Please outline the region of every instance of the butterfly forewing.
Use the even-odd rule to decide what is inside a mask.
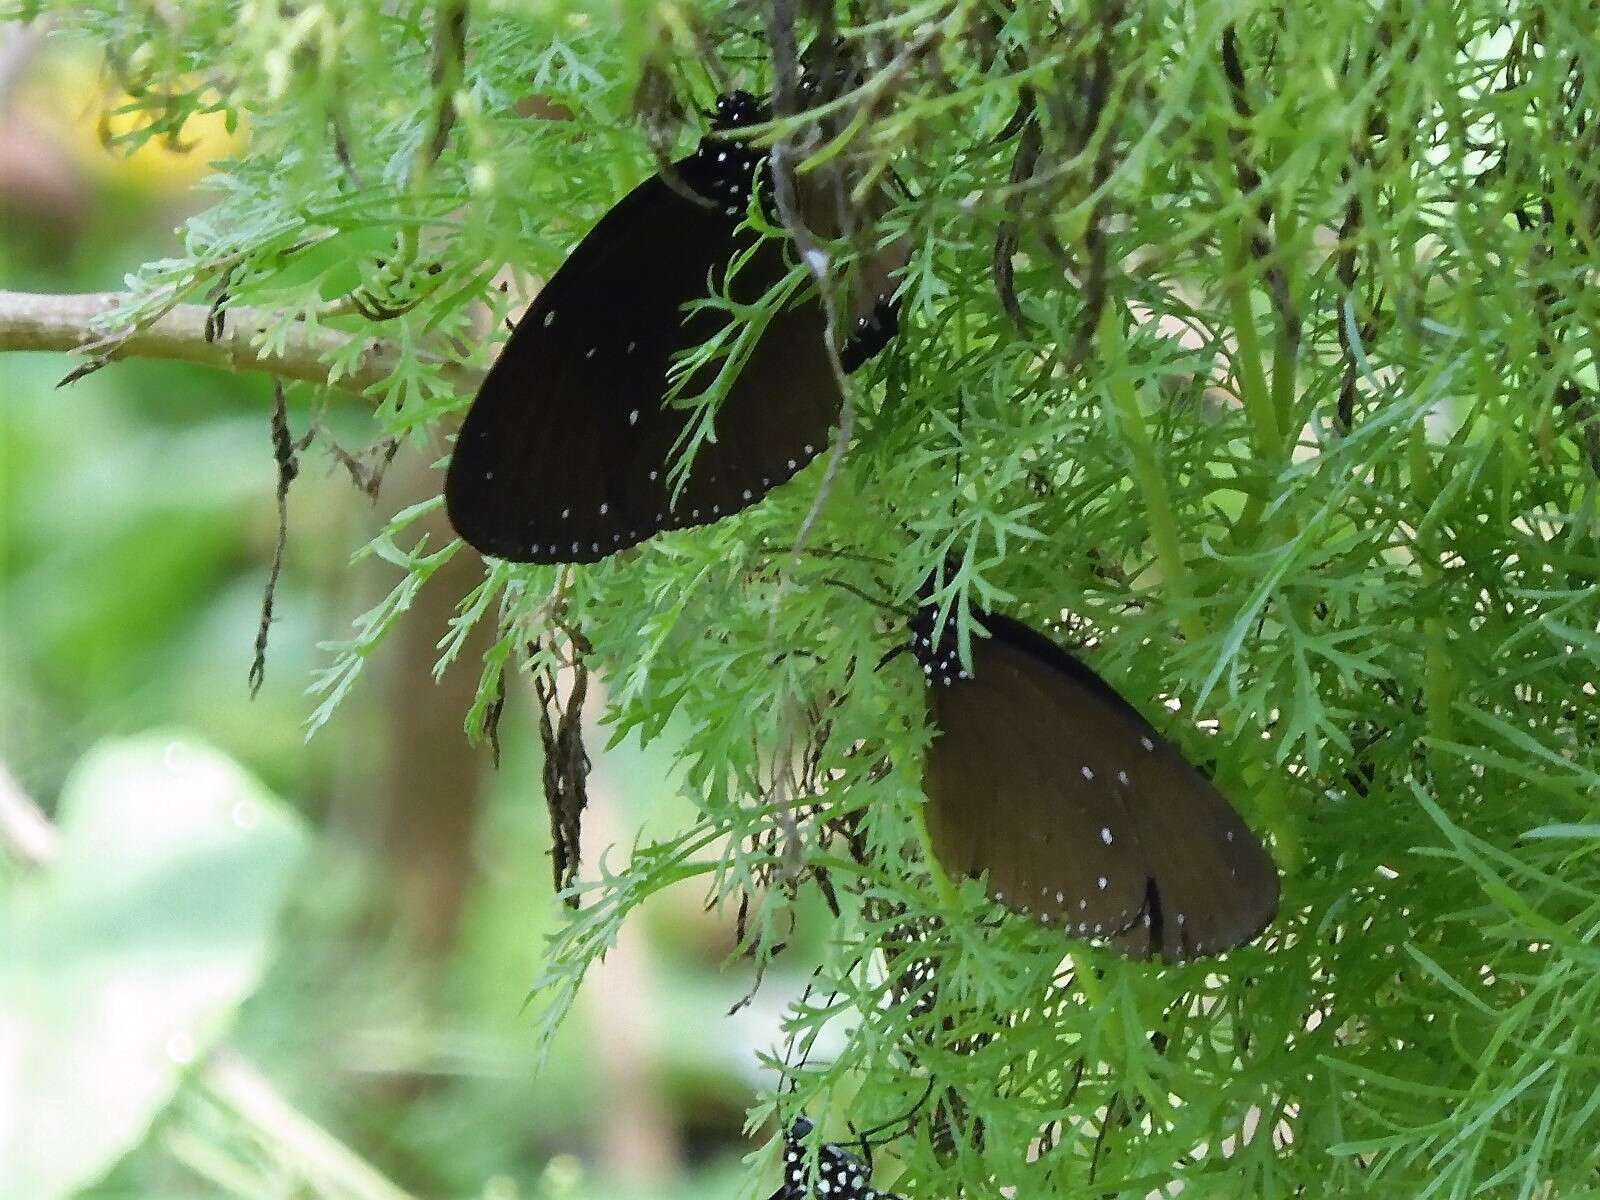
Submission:
[[[531,305],[486,379],[460,433],[445,490],[456,530],[483,553],[519,561],[548,562],[595,561],[665,529],[703,524],[745,507],[804,464],[825,441],[839,398],[831,377],[804,377],[804,387],[770,387],[784,353],[780,341],[821,325],[819,306],[805,299],[775,315],[717,416],[718,442],[704,446],[676,507],[670,503],[668,469],[690,413],[663,404],[673,354],[708,338],[723,315],[706,309],[689,316],[683,308],[722,282],[741,238],[734,215],[695,205],[652,177],[605,216]],[[734,281],[734,298],[752,303],[787,272],[781,242],[763,243]],[[705,371],[684,386],[691,396],[710,383]]]
[[[923,664],[937,735],[928,753],[924,784],[933,848],[948,871],[986,876],[988,892],[1007,906],[1076,935],[1108,937],[1129,956],[1179,959],[1226,950],[1256,936],[1277,911],[1278,881],[1272,862],[1253,834],[1215,788],[1099,676],[1031,628],[1001,616],[982,615],[989,639],[973,639],[971,674],[961,670],[950,637],[930,638],[931,618],[926,609],[913,623],[914,649]]]
[[[766,324],[714,415],[714,438],[697,447],[675,515],[683,524],[700,524],[743,509],[803,468],[826,446],[840,406],[840,392],[825,355],[803,351],[823,345],[823,311],[812,296],[789,301],[768,315]],[[782,242],[767,239],[730,282],[728,293],[737,305],[754,305],[790,271]],[[693,319],[687,329],[696,342],[710,338],[722,317],[706,310]],[[681,388],[682,397],[693,397],[711,386],[718,368],[712,363],[690,378]],[[678,429],[687,424],[690,413],[673,410]]]
[[[679,481],[671,471],[695,414],[688,402],[710,389],[722,363],[710,363],[684,380],[670,373],[676,358],[713,338],[731,318],[718,308],[685,309],[725,286],[737,304],[752,306],[792,270],[787,240],[760,240],[743,222],[764,173],[765,152],[727,136],[730,130],[766,118],[763,103],[738,92],[719,100],[719,126],[692,155],[673,165],[679,182],[701,205],[654,176],[630,193],[591,230],[530,307],[487,376],[458,436],[446,485],[447,510],[458,533],[483,553],[520,562],[596,561],[664,530],[707,524],[747,507],[800,470],[825,447],[842,400],[825,348],[823,307],[808,286],[769,317],[715,412],[714,438],[697,443],[689,472]],[[860,273],[875,289],[847,314],[840,357],[854,366],[877,352],[896,330],[890,278],[906,260],[903,246],[894,243]]]

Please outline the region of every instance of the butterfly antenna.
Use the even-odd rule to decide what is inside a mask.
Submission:
[[[820,582],[837,587],[850,593],[879,609],[908,619],[914,614],[914,610],[908,609],[870,593],[847,581],[831,576],[814,577],[813,582]]]
[[[870,1128],[856,1137],[850,1144],[860,1146],[864,1157],[870,1167],[873,1141],[875,1135],[900,1125],[906,1125],[905,1133],[910,1131],[910,1126],[916,1115],[931,1097],[934,1089],[934,1080],[930,1077],[922,1094],[904,1113]],[[878,1139],[879,1144],[888,1143],[892,1138]],[[856,1132],[853,1125],[852,1132]]]

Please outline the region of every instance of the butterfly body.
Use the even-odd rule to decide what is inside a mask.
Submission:
[[[810,1186],[811,1177],[803,1141],[814,1129],[813,1123],[803,1117],[795,1121],[785,1139],[784,1183],[769,1200],[812,1200],[816,1197],[826,1200],[902,1200],[897,1196],[870,1187],[871,1168],[866,1162],[833,1143],[822,1144],[817,1153],[814,1191]]]
[[[961,665],[950,624],[935,632],[931,606],[912,621],[912,649],[924,672],[935,737],[925,766],[926,818],[935,853],[950,873],[984,877],[995,900],[1074,936],[1106,939],[1133,958],[1157,955],[1175,961],[1224,951],[1254,938],[1275,916],[1279,893],[1278,873],[1262,845],[1217,789],[1102,678],[1038,632],[1003,615],[981,614],[989,638],[973,638],[970,670]]]
[[[825,313],[814,295],[801,295],[770,314],[716,412],[714,436],[698,446],[690,472],[675,495],[671,469],[695,413],[664,403],[676,385],[685,398],[707,391],[721,365],[715,362],[680,382],[671,374],[675,356],[714,337],[729,319],[722,311],[684,308],[725,285],[735,305],[754,305],[792,271],[784,239],[761,240],[744,223],[750,199],[766,174],[767,152],[728,134],[767,117],[767,106],[744,92],[720,97],[716,124],[694,153],[673,164],[684,194],[654,175],[625,196],[584,238],[530,306],[487,376],[458,436],[444,491],[455,530],[482,553],[515,561],[550,563],[595,562],[665,530],[710,524],[749,506],[796,474],[827,445],[842,397],[824,348]],[[892,336],[893,327],[876,302],[841,353],[859,364]],[[748,251],[751,256],[729,280],[729,265]]]

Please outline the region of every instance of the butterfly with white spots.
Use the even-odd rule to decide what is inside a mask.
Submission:
[[[937,611],[929,604],[910,623],[911,650],[922,669],[935,736],[925,763],[926,818],[935,854],[949,873],[985,877],[991,898],[1068,935],[1107,942],[1134,959],[1158,955],[1172,962],[1220,953],[1254,939],[1276,915],[1280,888],[1277,870],[1262,844],[1215,786],[1102,678],[1036,630],[998,614],[974,613],[989,637],[972,637],[970,669],[962,665],[950,622],[936,631]]]
[[[814,1130],[814,1123],[803,1117],[795,1121],[785,1139],[784,1182],[769,1200],[903,1200],[894,1194],[875,1190],[870,1183],[870,1168],[863,1160],[832,1143],[825,1143],[818,1149],[814,1168],[808,1157],[805,1140]]]
[[[826,350],[824,309],[814,292],[805,290],[768,315],[715,413],[715,436],[700,444],[682,489],[674,496],[671,468],[696,412],[666,403],[680,354],[727,334],[727,313],[693,305],[724,285],[737,305],[754,306],[794,269],[787,239],[759,237],[747,222],[752,195],[768,198],[768,152],[737,134],[771,115],[765,102],[740,91],[720,97],[713,126],[693,154],[673,164],[681,192],[656,174],[629,193],[585,236],[529,307],[491,368],[458,434],[445,485],[448,516],[457,532],[482,554],[523,563],[597,562],[663,531],[711,524],[750,506],[797,474],[829,444],[843,398]],[[851,311],[841,315],[839,363],[850,371],[883,349],[899,328],[894,277],[906,259],[898,244],[858,265]],[[706,392],[726,364],[714,361],[681,385],[683,397]],[[802,177],[796,184],[809,217],[823,189]],[[813,227],[822,237],[838,233],[818,219]]]

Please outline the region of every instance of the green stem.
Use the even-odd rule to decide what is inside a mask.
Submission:
[[[290,1159],[324,1195],[342,1200],[412,1200],[410,1194],[397,1187],[342,1142],[293,1107],[253,1065],[225,1045],[211,1052],[198,1074],[200,1084],[210,1096],[250,1126],[272,1150]],[[0,765],[0,846],[13,852],[20,862],[42,868],[54,859],[60,836],[48,816],[18,788]],[[202,1139],[180,1140],[179,1149],[192,1159],[207,1143]],[[219,1154],[206,1159],[214,1165],[227,1161]]]
[[[1284,459],[1291,457],[1298,439],[1299,425],[1294,418],[1294,403],[1297,377],[1298,347],[1291,335],[1286,313],[1280,313],[1273,360],[1272,389],[1274,420],[1283,440],[1279,445]],[[1294,244],[1295,231],[1291,212],[1283,211],[1276,215],[1277,245],[1281,247]],[[1286,269],[1283,276],[1285,291],[1290,287]]]
[[[1426,644],[1423,688],[1427,710],[1427,718],[1430,735],[1437,740],[1453,740],[1452,706],[1456,687],[1456,674],[1454,658],[1450,650],[1445,624],[1439,617],[1428,617],[1422,623]]]
[[[1119,317],[1120,305],[1105,304],[1098,328],[1099,343],[1108,365],[1108,384],[1122,434],[1132,457],[1134,478],[1143,498],[1152,541],[1176,608],[1180,626],[1191,641],[1202,640],[1206,632],[1194,602],[1193,591],[1176,520],[1164,476],[1131,380]]]
[[[1222,233],[1226,258],[1224,287],[1237,344],[1233,358],[1238,389],[1253,431],[1257,452],[1265,464],[1274,467],[1282,460],[1285,445],[1275,400],[1269,387],[1263,365],[1264,361],[1246,281],[1246,268],[1241,234],[1235,225],[1225,225]]]

